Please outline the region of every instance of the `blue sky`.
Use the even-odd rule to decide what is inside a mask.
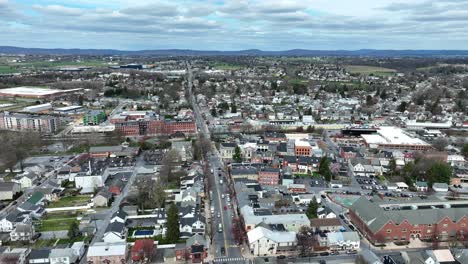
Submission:
[[[170,49],[174,48],[208,50],[229,50],[252,49],[272,50],[303,49],[346,49],[351,50],[367,48],[380,49],[468,49],[468,0],[271,0],[98,0],[59,1],[55,0],[0,0],[0,45],[48,48],[107,48],[128,50],[151,49]]]

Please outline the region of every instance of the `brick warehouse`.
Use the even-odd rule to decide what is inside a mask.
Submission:
[[[368,240],[375,244],[408,241],[411,239],[417,239],[437,241],[448,241],[455,240],[467,242],[468,222],[468,201],[444,201],[436,199],[428,199],[414,198],[404,201],[385,201],[376,196],[369,200],[365,197],[359,198],[349,209],[349,214],[351,221],[361,232]]]

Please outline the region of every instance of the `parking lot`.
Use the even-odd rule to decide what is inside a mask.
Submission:
[[[362,177],[356,176],[355,178],[358,183],[361,187],[361,189],[366,190],[387,190],[387,187],[383,185],[379,184],[378,180],[376,179],[366,177]]]

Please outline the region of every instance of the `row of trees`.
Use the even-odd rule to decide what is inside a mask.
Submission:
[[[27,157],[34,151],[40,148],[43,144],[40,133],[30,132],[23,132],[1,131],[0,134],[0,141],[2,142],[2,146],[0,149],[0,165],[13,171],[13,168],[19,161],[20,165],[20,169],[23,170],[23,166],[22,161]]]

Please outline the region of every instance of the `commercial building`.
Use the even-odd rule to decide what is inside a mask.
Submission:
[[[132,111],[128,112],[123,112],[115,115],[110,118],[110,122],[115,125],[115,130],[122,132],[126,136],[148,136],[162,134],[166,134],[171,135],[177,132],[186,133],[196,133],[196,127],[194,119],[174,120],[161,120],[158,115],[153,112],[139,111]]]
[[[376,197],[369,200],[365,197],[360,197],[349,209],[349,214],[351,221],[361,232],[366,237],[373,243],[380,244],[382,243],[408,241],[411,239],[419,239],[443,241],[454,240],[464,240],[465,236],[468,231],[468,201],[464,200],[446,201],[448,200],[414,198],[404,201],[386,201]]]
[[[380,127],[375,134],[366,134],[360,135],[364,140],[366,144],[369,148],[380,149],[412,150],[417,150],[421,151],[428,150],[432,148],[432,146],[426,142],[422,140],[409,135],[400,128],[392,127]]]
[[[35,114],[15,113],[5,111],[5,112],[0,113],[0,130],[25,131],[34,131],[42,133],[54,133],[57,131],[61,121],[59,116]]]
[[[0,97],[6,97],[10,98],[15,97],[35,99],[53,99],[61,97],[67,95],[82,91],[82,88],[63,90],[52,89],[37,87],[31,87],[20,87],[12,88],[0,89]]]
[[[94,110],[87,112],[83,117],[83,124],[86,125],[97,125],[105,121],[107,117],[104,111],[100,110]]]
[[[311,146],[309,142],[308,141],[300,140],[296,140],[295,143],[294,149],[296,157],[297,156],[311,156]]]
[[[277,230],[266,225],[262,225],[255,228],[247,233],[251,254],[258,256],[262,256],[273,255],[294,250],[297,245],[297,240],[295,232],[291,232],[284,230]]]

